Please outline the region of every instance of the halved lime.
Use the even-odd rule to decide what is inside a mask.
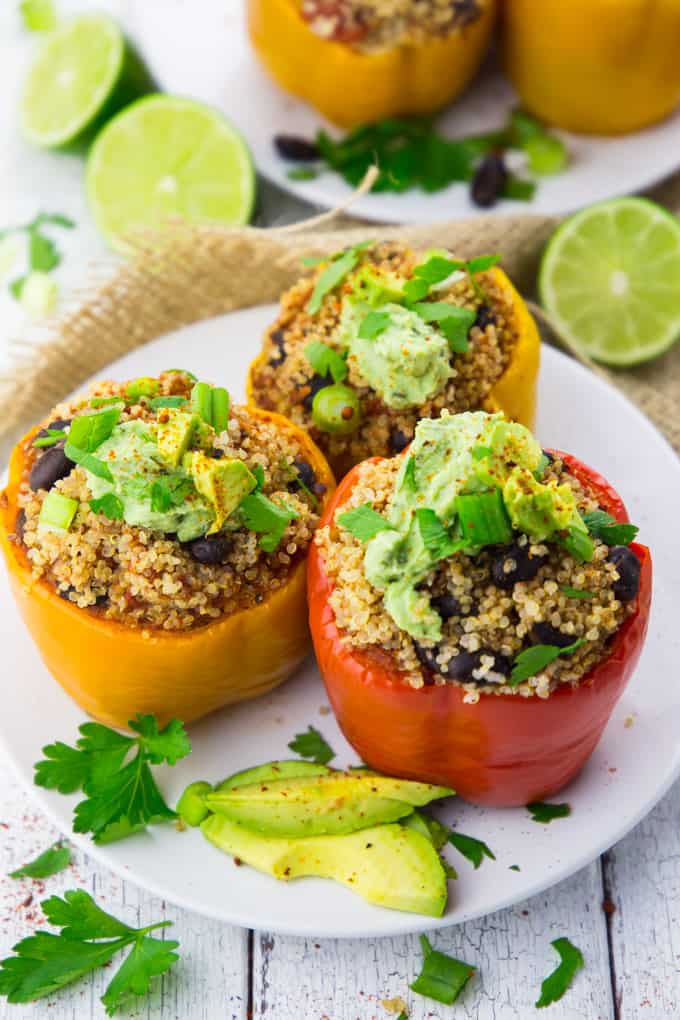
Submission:
[[[103,14],[78,16],[63,23],[45,39],[28,74],[21,102],[21,128],[27,140],[41,147],[57,147],[76,142],[128,103],[151,88],[149,76],[125,40],[116,22]]]
[[[581,353],[608,365],[629,366],[649,360],[667,350],[680,336],[680,220],[665,209],[646,199],[630,197],[605,201],[585,209],[567,219],[556,231],[543,254],[539,277],[539,291],[542,305],[560,334]]]
[[[252,214],[256,192],[255,175],[249,149],[240,135],[220,112],[198,102],[168,95],[157,94],[140,100],[114,118],[95,140],[88,159],[86,180],[89,203],[97,225],[114,247],[125,249],[125,238],[146,227],[161,227],[174,217],[193,224],[217,224],[237,226],[247,223]]]

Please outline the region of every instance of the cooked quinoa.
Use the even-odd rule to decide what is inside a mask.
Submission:
[[[33,489],[29,483],[32,469],[50,450],[37,450],[27,442],[27,470],[20,489],[15,541],[23,543],[34,576],[54,585],[59,595],[83,609],[124,624],[173,631],[190,629],[259,603],[285,583],[293,567],[304,557],[318,520],[319,499],[325,490],[295,439],[269,423],[256,420],[245,408],[231,407],[226,430],[213,437],[212,459],[237,458],[262,478],[262,494],[294,512],[277,547],[269,553],[261,547],[258,534],[242,525],[233,528],[228,520],[221,532],[182,543],[173,535],[130,524],[93,511],[87,473],[78,465],[48,488],[78,502],[77,513],[68,531],[47,530],[39,525],[40,511],[48,494],[46,488]],[[124,404],[119,423],[163,419],[163,410],[152,410],[149,398],[126,400],[126,383],[104,382],[95,385],[86,399],[64,403],[55,408],[45,424],[61,429],[82,413],[92,412],[91,399],[120,397]],[[156,396],[190,397],[193,382],[185,373],[169,372],[160,375]]]
[[[468,350],[464,353],[450,352],[450,376],[440,391],[420,406],[398,409],[388,406],[377,392],[368,385],[353,358],[348,359],[349,374],[343,382],[355,391],[360,408],[359,428],[347,435],[330,433],[317,427],[312,418],[312,402],[318,391],[332,380],[313,371],[304,351],[312,341],[320,341],[337,351],[343,351],[338,336],[343,308],[343,297],[352,293],[357,276],[365,265],[375,267],[377,272],[412,279],[414,269],[426,255],[396,244],[385,243],[372,246],[363,251],[357,266],[336,289],[326,295],[317,314],[310,314],[306,308],[323,267],[301,280],[282,296],[279,316],[264,336],[263,354],[252,371],[253,398],[256,405],[281,413],[307,429],[340,475],[352,465],[370,456],[389,456],[404,449],[412,439],[419,418],[438,417],[442,410],[457,412],[481,408],[490,391],[508,365],[518,338],[511,295],[498,285],[492,272],[478,273],[474,285],[467,273],[459,272],[449,285],[433,289],[427,300],[447,302],[476,313],[468,335]]]
[[[398,45],[415,44],[433,36],[444,36],[464,28],[479,19],[489,0],[302,0],[301,11],[313,31],[322,38],[345,43],[360,51],[373,51]]]
[[[516,545],[510,549],[486,548],[471,556],[460,552],[437,563],[418,588],[426,590],[444,620],[441,642],[417,641],[398,627],[385,608],[382,594],[368,582],[363,569],[365,546],[347,530],[336,523],[338,515],[369,502],[378,513],[387,511],[403,456],[360,466],[357,482],[345,503],[336,512],[333,525],[320,529],[315,537],[334,590],[329,599],[343,641],[359,650],[377,647],[389,651],[403,674],[404,682],[418,688],[424,685],[452,683],[463,688],[466,702],[476,702],[482,693],[548,697],[558,684],[577,685],[586,672],[606,656],[608,643],[636,604],[616,597],[619,574],[610,557],[611,548],[597,539],[592,562],[579,563],[555,543],[531,544],[526,535],[516,536]],[[506,683],[515,656],[534,644],[568,644],[579,639],[585,642],[572,653],[557,658],[536,675],[513,688]],[[538,557],[543,561],[533,579],[499,587],[494,577],[494,562],[503,557],[501,571],[515,568],[512,555]],[[580,513],[598,510],[598,503],[568,471],[562,460],[552,459],[543,478],[568,484],[574,493]],[[568,597],[563,588],[579,590],[593,596],[586,599]],[[466,664],[467,670],[455,669],[455,662]],[[450,672],[468,673],[460,678]]]

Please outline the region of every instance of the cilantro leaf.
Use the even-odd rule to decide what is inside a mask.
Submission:
[[[403,290],[404,298],[409,304],[419,302],[429,294],[430,286],[429,282],[425,279],[415,276],[404,284]]]
[[[109,438],[120,418],[121,412],[120,407],[111,407],[107,409],[81,415],[73,419],[69,433],[69,443],[80,450],[91,453],[99,447],[105,440]]]
[[[165,513],[182,504],[193,489],[193,484],[191,479],[177,475],[159,476],[152,484],[150,492],[151,509],[156,512]]]
[[[336,383],[343,381],[348,376],[348,370],[345,358],[335,349],[320,341],[313,341],[305,347],[304,353],[307,360],[317,374],[324,377],[330,374]]]
[[[372,509],[370,502],[343,513],[337,516],[336,521],[338,525],[348,531],[361,542],[367,542],[380,532],[384,530],[394,530],[393,525],[380,514]]]
[[[559,938],[550,943],[560,958],[560,964],[541,984],[541,995],[535,1004],[536,1008],[543,1008],[561,999],[571,984],[576,974],[584,965],[583,954],[566,938]]]
[[[328,744],[320,732],[310,725],[305,733],[297,734],[293,740],[288,744],[288,748],[303,758],[308,758],[319,764],[325,765],[335,757],[335,753]]]
[[[113,483],[113,477],[107,465],[104,461],[90,453],[83,450],[76,446],[68,439],[64,447],[65,456],[70,460],[96,476],[104,479]]]
[[[571,806],[567,803],[555,804],[543,802],[534,802],[527,805],[527,808],[531,815],[533,821],[543,824],[548,824],[553,820],[571,815]]]
[[[358,337],[362,339],[373,340],[390,325],[391,319],[389,312],[375,311],[371,311],[366,315],[361,324],[358,331]]]
[[[592,536],[599,539],[609,546],[618,545],[628,545],[634,540],[639,530],[637,526],[627,523],[619,523],[609,514],[600,510],[582,514],[582,518]]]
[[[90,507],[94,512],[102,515],[112,520],[119,520],[123,519],[124,513],[124,507],[119,497],[112,493],[105,493],[102,497],[96,498],[92,498],[89,502]]]
[[[415,456],[411,455],[408,459],[405,466],[402,480],[405,487],[409,489],[412,493],[417,491],[416,466]]]
[[[286,529],[291,521],[298,518],[298,513],[290,508],[273,502],[261,492],[257,491],[251,493],[244,498],[239,506],[246,527],[250,530],[261,534],[259,544],[264,551],[269,553],[275,551],[282,539]]]
[[[516,656],[510,678],[507,686],[513,687],[526,680],[536,675],[561,655],[570,654],[585,643],[583,639],[579,639],[565,647],[541,644],[529,647]]]
[[[99,908],[90,895],[82,890],[68,890],[62,899],[56,896],[42,902],[41,906],[49,923],[62,928],[59,935],[41,931],[23,940],[13,948],[16,955],[0,962],[0,995],[5,995],[10,1003],[28,1003],[47,996],[109,962],[122,949],[131,947],[130,953],[110,983],[102,999],[108,1015],[112,1015],[129,994],[142,995],[148,993],[151,978],[166,972],[178,958],[174,950],[179,947],[176,941],[151,938],[149,933],[172,923],[164,921],[136,930]]]
[[[444,281],[455,272],[464,268],[465,264],[462,260],[453,259],[437,254],[436,254],[429,257],[425,262],[421,263],[414,268],[413,275],[426,281],[431,287]]]
[[[9,877],[16,879],[25,878],[40,879],[49,877],[65,869],[71,863],[71,853],[69,849],[58,844],[49,848],[32,861],[10,873]]]
[[[59,742],[42,748],[45,759],[35,764],[35,785],[68,793],[82,789],[87,798],[77,804],[74,813],[74,832],[90,832],[95,843],[111,842],[144,828],[150,823],[173,819],[176,814],[167,805],[156,784],[150,766],[166,762],[171,765],[189,753],[190,745],[182,724],[175,719],[160,731],[153,716],[139,715],[128,724],[138,736],[127,737],[98,723],[85,723],[78,729],[81,735],[74,748]]]
[[[468,272],[471,275],[483,272],[497,265],[501,260],[502,257],[499,253],[494,255],[479,256],[471,259],[465,264]]]
[[[312,315],[320,310],[324,298],[342,282],[345,278],[358,264],[361,252],[367,248],[372,242],[365,242],[348,249],[335,257],[326,268],[322,271],[317,279],[314,289],[307,306],[307,311]]]
[[[560,591],[568,597],[571,598],[583,600],[590,600],[595,598],[595,594],[586,590],[573,588],[565,585],[566,586],[560,586]]]
[[[410,985],[411,989],[417,993],[446,1005],[452,1005],[457,999],[470,978],[474,975],[476,968],[464,962],[433,949],[426,936],[421,935],[420,940],[424,956],[421,973]]]
[[[473,837],[468,836],[454,830],[451,830],[448,836],[449,842],[465,857],[473,864],[475,871],[481,866],[484,856],[492,860],[496,859],[494,854],[486,843]]]
[[[57,247],[51,239],[40,233],[36,228],[29,232],[29,263],[31,271],[49,272],[60,264],[61,257]]]
[[[410,307],[417,312],[425,322],[436,324],[446,336],[452,350],[457,353],[465,353],[468,349],[468,333],[476,318],[476,312],[447,302],[417,302]]]
[[[422,540],[425,547],[434,559],[438,560],[446,558],[464,547],[465,542],[453,537],[445,527],[433,509],[427,508],[417,508],[415,516]]]

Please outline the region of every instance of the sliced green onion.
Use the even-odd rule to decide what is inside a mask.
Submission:
[[[203,421],[210,425],[212,424],[212,389],[209,384],[202,382],[197,382],[194,386],[191,392],[191,405],[194,412],[198,414]]]
[[[31,318],[37,319],[49,315],[55,308],[58,296],[58,288],[56,282],[46,272],[38,271],[32,271],[25,279],[20,291],[19,300],[24,309]]]
[[[509,518],[503,502],[500,490],[478,493],[459,496],[456,501],[456,509],[459,516],[463,539],[470,544],[479,547],[495,544],[508,544],[512,538],[512,530]]]
[[[167,369],[161,374],[180,374],[186,376],[190,381],[194,382],[198,381],[196,376],[190,371],[185,369],[175,368]]]
[[[46,530],[68,531],[79,506],[78,501],[53,491],[48,493],[43,503],[39,517],[39,525]]]
[[[141,377],[130,382],[126,388],[126,395],[129,400],[133,401],[138,400],[143,396],[152,397],[158,392],[159,386],[158,380],[150,377]]]
[[[219,387],[212,388],[211,412],[211,424],[217,433],[221,433],[227,428],[229,416],[230,402],[230,398],[226,389]]]
[[[592,538],[586,533],[576,528],[570,528],[565,535],[560,535],[555,537],[556,544],[562,545],[572,557],[580,562],[591,562],[594,554],[594,543]]]
[[[187,399],[184,397],[175,395],[173,396],[162,396],[153,398],[150,402],[150,405],[153,410],[157,410],[163,408],[179,408],[188,403]]]

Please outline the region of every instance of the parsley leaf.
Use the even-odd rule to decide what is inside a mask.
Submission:
[[[250,530],[261,534],[259,544],[264,551],[270,553],[276,550],[282,539],[286,529],[291,521],[298,518],[298,513],[288,507],[277,504],[272,501],[261,492],[252,492],[244,498],[239,506],[246,527]]]
[[[438,560],[446,558],[464,547],[465,542],[453,537],[445,527],[433,509],[427,508],[418,508],[415,515],[420,534],[424,545],[433,558]]]
[[[113,493],[105,493],[102,497],[94,498],[89,501],[90,508],[96,513],[100,514],[112,520],[122,520],[124,516],[124,507],[122,501]]]
[[[380,514],[372,509],[371,503],[367,503],[339,515],[336,519],[338,525],[348,531],[361,542],[365,542],[375,537],[380,532],[384,530],[394,530],[393,525]]]
[[[155,782],[150,767],[165,762],[172,765],[190,752],[191,746],[181,723],[175,719],[160,731],[152,715],[139,715],[128,724],[138,736],[126,736],[98,723],[85,723],[78,729],[81,735],[74,748],[60,742],[42,748],[45,758],[35,765],[34,783],[39,786],[69,794],[82,788],[87,798],[76,805],[74,816],[74,832],[91,832],[94,843],[110,842],[144,828],[148,823],[174,819],[175,813],[166,804]]]
[[[371,242],[364,242],[338,254],[320,274],[316,281],[314,289],[307,306],[307,311],[312,315],[320,310],[324,298],[342,282],[345,278],[358,264],[361,252],[370,246]]]
[[[560,938],[550,943],[560,957],[560,964],[542,983],[540,997],[535,1004],[536,1008],[543,1008],[561,999],[571,984],[576,974],[584,965],[583,954],[566,938]]]
[[[527,808],[531,815],[533,821],[543,824],[548,824],[553,820],[571,815],[571,806],[567,803],[555,804],[543,802],[534,802],[527,805]]]
[[[451,830],[448,836],[449,842],[465,857],[473,864],[475,871],[481,866],[484,856],[492,860],[496,860],[495,856],[486,843],[473,837],[468,836],[454,830]]]
[[[600,510],[582,515],[582,518],[592,536],[599,539],[609,546],[618,545],[628,545],[634,540],[639,530],[637,526],[627,523],[619,523],[609,514]]]
[[[561,655],[570,654],[586,642],[582,639],[578,639],[568,646],[560,647],[553,645],[540,644],[532,646],[519,653],[515,659],[508,686],[513,687],[537,674]]]
[[[565,585],[566,586],[560,586],[560,591],[568,597],[571,598],[585,600],[590,600],[595,598],[595,594],[586,590],[573,588]]]
[[[366,315],[361,324],[358,331],[358,337],[362,339],[373,340],[390,325],[391,319],[389,312],[375,311],[371,311]]]
[[[336,383],[340,382],[348,376],[348,370],[345,358],[335,349],[320,341],[313,341],[305,347],[304,353],[307,360],[317,374],[324,377],[330,374]]]
[[[71,863],[71,853],[69,849],[58,844],[49,848],[32,861],[10,873],[9,877],[16,879],[24,878],[41,879],[49,877],[65,869]]]
[[[413,991],[424,996],[447,1005],[452,1005],[457,999],[470,978],[474,975],[476,968],[464,962],[433,949],[426,936],[421,935],[420,940],[424,956],[421,973],[410,986]]]
[[[101,1001],[110,1017],[131,994],[142,995],[149,991],[151,978],[165,973],[179,959],[175,951],[179,945],[177,941],[151,938],[149,932],[171,925],[168,920],[139,929],[132,928],[99,908],[90,895],[82,890],[65,891],[63,900],[55,896],[42,902],[41,907],[49,923],[63,929],[58,935],[40,931],[18,943],[14,948],[15,955],[0,962],[0,995],[6,996],[9,1003],[28,1003],[47,996],[79,979],[96,968],[106,965],[122,949],[132,947],[130,953],[109,984]]]
[[[288,744],[288,748],[303,758],[308,758],[319,764],[325,765],[335,757],[335,753],[328,744],[320,732],[310,725],[306,732],[299,734]]]

